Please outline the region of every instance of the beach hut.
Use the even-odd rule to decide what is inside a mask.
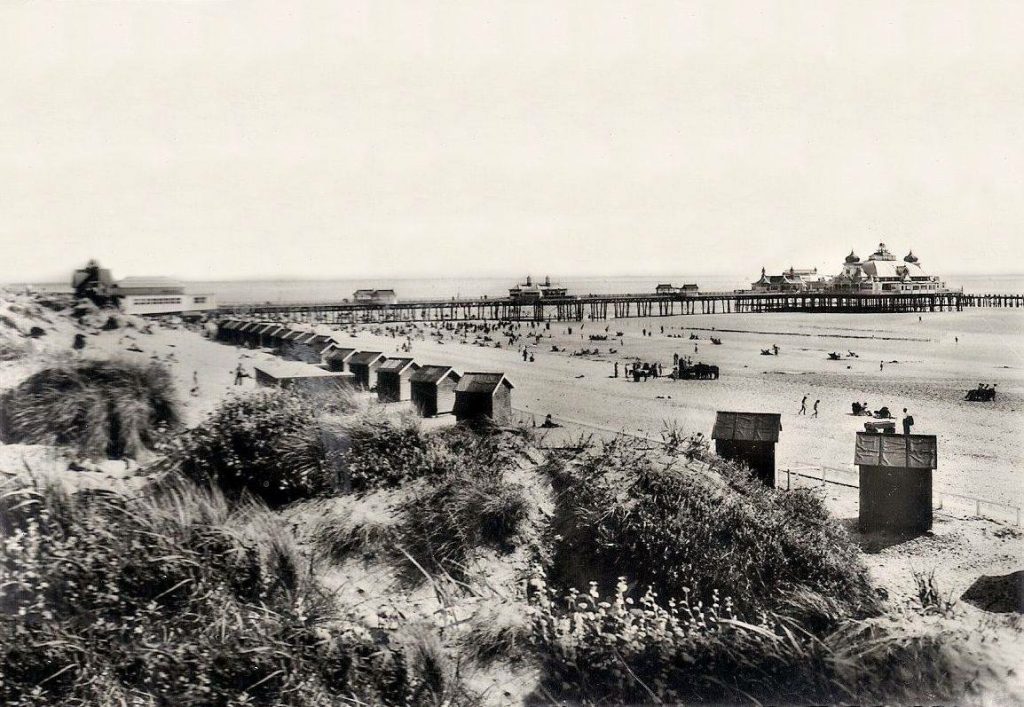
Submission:
[[[311,332],[297,329],[290,329],[285,333],[281,335],[280,355],[287,360],[301,360],[300,355],[300,346],[299,342]]]
[[[359,352],[355,354],[349,359],[348,364],[349,371],[355,375],[355,380],[356,384],[369,390],[374,388],[377,384],[377,370],[383,362],[385,358],[382,352],[370,352]]]
[[[292,359],[314,364],[319,364],[321,360],[320,352],[333,340],[330,336],[318,334],[314,332],[308,332],[289,342],[288,350],[289,355]]]
[[[501,372],[467,372],[458,382],[455,389],[454,413],[458,422],[479,420],[487,417],[495,422],[502,423],[510,421],[512,417],[511,404],[511,392],[514,386]]]
[[[259,325],[255,331],[254,335],[256,340],[255,343],[259,348],[266,348],[268,345],[268,340],[267,333],[277,328],[278,324],[267,322]]]
[[[278,387],[312,393],[336,393],[343,389],[353,387],[354,377],[351,373],[343,373],[327,371],[321,367],[299,362],[276,360],[278,361],[262,362],[254,367],[256,385],[263,387]]]
[[[259,323],[250,321],[245,323],[238,328],[238,344],[251,347],[258,345],[258,340],[254,336],[254,331],[259,327]]]
[[[742,463],[750,467],[754,475],[769,487],[775,487],[775,446],[782,428],[780,413],[762,413],[718,411],[712,434],[716,447],[716,453],[723,458]]]
[[[455,389],[461,377],[452,367],[440,365],[423,365],[410,376],[410,394],[413,404],[419,415],[429,417],[452,412],[455,404]]]
[[[234,333],[240,323],[237,319],[228,319],[220,321],[218,324],[216,336],[217,340],[223,342],[234,342]]]
[[[261,348],[275,349],[279,343],[277,339],[277,333],[283,330],[284,327],[276,323],[272,323],[261,332]]]
[[[854,463],[859,467],[859,527],[866,532],[884,530],[915,531],[925,532],[932,526],[932,484],[933,470],[937,468],[937,440],[935,435],[904,435],[857,432]]]
[[[377,393],[379,402],[397,402],[410,399],[411,395],[410,386],[410,377],[419,367],[412,358],[401,357],[393,358],[389,357],[381,363],[377,371]]]
[[[342,372],[349,370],[349,363],[352,357],[357,353],[357,349],[342,347],[333,343],[327,345],[320,353],[322,363],[328,370]]]

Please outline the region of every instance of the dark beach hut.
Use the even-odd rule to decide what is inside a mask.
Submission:
[[[903,435],[860,432],[856,434],[855,463],[859,468],[859,525],[861,530],[867,532],[882,530],[927,531],[932,526],[932,484],[933,470],[937,468],[937,440],[935,435]]]
[[[238,330],[238,343],[245,346],[256,346],[258,343],[258,339],[254,337],[254,332],[259,326],[259,322],[245,322]]]
[[[419,415],[426,417],[431,417],[452,412],[455,404],[455,389],[461,377],[452,367],[440,365],[425,365],[416,370],[410,377],[410,394],[413,404]]]
[[[340,372],[348,371],[351,358],[357,353],[357,349],[343,347],[333,344],[329,344],[320,352],[321,362],[328,370]]]
[[[219,322],[218,325],[216,337],[218,341],[225,342],[233,342],[234,338],[234,333],[240,323],[237,319],[227,319]]]
[[[356,385],[361,386],[369,390],[374,388],[377,384],[377,371],[385,358],[382,352],[358,352],[351,357],[348,362],[349,371],[355,375],[355,379]]]
[[[377,393],[379,402],[397,402],[410,399],[411,395],[410,388],[410,377],[419,367],[412,358],[402,357],[393,358],[389,357],[381,363],[377,371]]]
[[[511,404],[511,392],[514,387],[502,372],[467,372],[458,382],[455,388],[455,399],[453,411],[458,422],[489,418],[495,422],[502,423],[510,421],[512,417]]]
[[[256,338],[255,345],[258,347],[263,348],[267,347],[267,333],[277,327],[277,325],[273,323],[268,322],[266,323],[261,323],[254,332],[255,340]]]
[[[280,324],[272,323],[261,333],[261,348],[275,349],[279,344],[277,337],[278,332],[280,332],[285,329]]]
[[[310,333],[309,332],[290,328],[287,332],[283,333],[280,338],[281,342],[279,352],[282,357],[287,360],[299,360],[299,341]]]
[[[718,411],[712,434],[716,447],[716,453],[723,458],[742,463],[750,467],[756,477],[770,487],[775,486],[775,448],[781,429],[781,416],[777,413],[761,413]]]

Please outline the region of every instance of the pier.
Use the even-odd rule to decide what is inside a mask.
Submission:
[[[960,292],[878,293],[800,292],[771,293],[736,291],[693,294],[667,294],[645,293],[554,297],[531,301],[497,298],[404,301],[388,304],[353,302],[318,302],[279,304],[242,304],[220,306],[217,311],[224,316],[252,316],[332,323],[378,323],[412,321],[591,321],[640,317],[727,313],[796,312],[821,313],[899,313],[961,311],[967,308],[1024,308],[1024,294],[965,294]]]

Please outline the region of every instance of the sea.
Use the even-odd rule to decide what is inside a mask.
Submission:
[[[394,289],[400,300],[442,299],[447,300],[506,296],[509,288],[517,284],[516,278],[394,278],[377,277],[362,279],[305,280],[301,279],[261,280],[185,281],[189,293],[213,293],[221,305],[244,304],[290,304],[306,302],[339,302],[350,298],[356,289]],[[575,295],[598,294],[652,293],[658,284],[681,285],[685,283],[696,283],[702,292],[727,292],[750,287],[749,278],[738,276],[680,274],[676,275],[581,277],[552,277],[552,283],[567,288],[568,292]],[[945,281],[950,288],[962,288],[965,293],[1024,294],[1024,274],[981,275],[977,274],[946,276]],[[64,283],[41,283],[29,285],[34,289],[44,291],[67,291],[70,287]]]

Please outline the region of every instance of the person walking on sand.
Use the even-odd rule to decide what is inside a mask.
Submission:
[[[907,408],[903,408],[903,413],[904,415],[902,419],[903,433],[905,435],[911,435],[911,429],[914,423],[914,417],[908,413]]]
[[[814,403],[813,408],[813,412],[812,417],[817,419],[818,415],[818,409],[820,401],[821,400],[816,400]]]
[[[234,385],[241,385],[244,378],[248,377],[248,375],[245,371],[243,367],[241,362],[239,362],[234,372]]]
[[[779,348],[777,344],[773,344],[773,354],[774,356],[778,356],[779,352]]]
[[[800,409],[798,413],[802,415],[806,415],[806,404],[808,397],[807,393],[802,397]]]
[[[884,361],[880,361],[880,364],[879,368],[880,372],[883,371],[884,367]]]
[[[194,370],[192,379],[193,381],[193,385],[190,391],[190,395],[193,397],[197,397],[199,394],[199,389],[198,372]]]
[[[619,362],[615,360],[614,365],[614,378],[618,378],[619,376]]]

